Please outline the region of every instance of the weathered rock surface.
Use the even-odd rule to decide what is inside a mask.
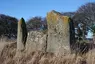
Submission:
[[[46,37],[48,36],[41,31],[30,31],[28,34],[28,36],[26,44],[26,50],[32,51],[36,51],[37,50],[45,52],[46,50]]]
[[[25,22],[23,18],[22,17],[18,23],[18,27],[17,31],[18,29],[17,36],[17,51],[21,51],[25,49],[26,42],[27,36],[27,31]]]
[[[47,46],[47,52],[51,52],[59,54],[63,54],[69,52],[70,52],[70,38],[69,25],[69,17],[65,16],[63,16],[59,13],[55,11],[52,11],[48,13],[47,16],[48,30]]]

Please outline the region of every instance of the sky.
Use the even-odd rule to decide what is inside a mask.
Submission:
[[[89,2],[95,2],[95,0],[0,0],[0,14],[4,14],[15,17],[18,19],[22,18],[21,17],[25,18],[25,20],[27,20],[33,17],[38,16],[45,17],[47,13],[48,12],[52,10],[55,10],[59,12],[73,12],[77,10],[80,6],[85,4]]]

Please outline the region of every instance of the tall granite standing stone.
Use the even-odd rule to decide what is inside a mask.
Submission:
[[[60,55],[67,53],[65,54],[70,53],[70,32],[69,27],[70,29],[69,22],[70,22],[69,17],[65,16],[63,16],[59,13],[53,10],[54,11],[52,11],[47,14],[47,18],[48,30],[48,36],[47,40],[48,38],[47,43],[47,52],[52,52],[58,54],[62,54]]]
[[[18,27],[17,36],[17,50],[21,51],[25,49],[26,42],[27,36],[27,31],[25,21],[22,17],[18,23]]]

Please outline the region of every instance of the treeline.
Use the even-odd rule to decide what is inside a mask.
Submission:
[[[95,33],[95,28],[94,30],[95,26],[95,2],[92,3],[88,3],[81,6],[80,6],[78,10],[74,12],[60,12],[62,15],[71,17],[73,19],[76,31],[75,30],[76,34],[76,39],[78,35],[80,37],[77,39],[85,39],[88,31],[90,30],[94,33],[93,34]],[[13,17],[8,16],[1,14],[0,15],[0,36],[3,35],[10,37],[15,36],[16,38],[17,32],[17,25],[18,19],[17,19]],[[27,22],[26,20],[27,28],[28,31],[33,30],[43,30],[47,29],[47,23],[46,18],[42,18],[42,17],[37,16],[32,18],[30,18]]]
[[[17,22],[18,20],[16,18],[5,15],[4,14],[0,14],[0,36],[7,36],[9,38],[13,37],[16,38],[17,30]]]
[[[26,22],[28,31],[33,30],[43,30],[47,29],[47,23],[46,18],[38,17],[34,17],[32,18]]]

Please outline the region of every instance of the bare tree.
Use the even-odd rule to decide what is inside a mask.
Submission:
[[[82,24],[82,30],[84,35],[82,36],[84,37],[86,33],[87,35],[87,31],[92,28],[91,27],[94,23],[95,25],[95,2],[93,3],[88,3],[84,5],[81,6],[76,12],[73,18],[76,28],[79,24]]]
[[[89,26],[88,27],[92,25],[94,22],[95,24],[95,3],[88,3],[84,5],[79,8],[76,13],[74,17],[73,17],[76,22],[80,23],[80,22],[87,25],[85,26]]]
[[[0,37],[1,35],[6,36],[10,38],[12,37],[16,37],[17,33],[17,24],[18,20],[14,17],[8,16],[9,15],[0,14]]]
[[[42,19],[41,17],[35,17],[31,18],[29,21],[28,19],[27,26],[28,30],[37,30],[41,27],[41,23]]]

